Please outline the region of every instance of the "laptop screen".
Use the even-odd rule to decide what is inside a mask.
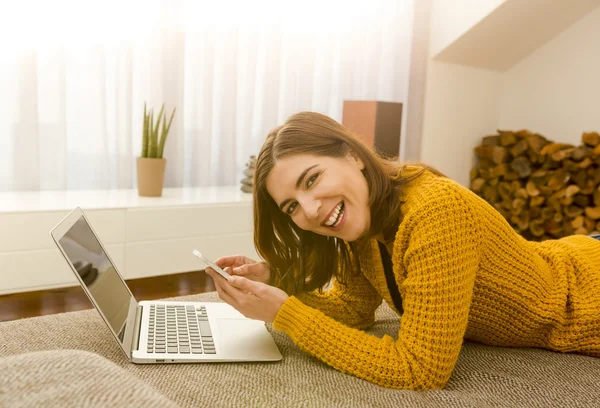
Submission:
[[[122,344],[123,342],[129,306],[133,298],[129,290],[104,251],[84,217],[80,217],[59,241],[63,250],[77,271],[87,290]]]

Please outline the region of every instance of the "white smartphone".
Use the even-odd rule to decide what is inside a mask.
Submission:
[[[219,274],[223,277],[228,280],[232,277],[231,276],[211,261],[205,256],[200,252],[197,250],[193,250],[192,253],[197,257],[202,260],[203,263],[207,266],[208,266]]]

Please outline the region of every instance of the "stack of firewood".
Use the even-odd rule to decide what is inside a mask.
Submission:
[[[516,132],[499,130],[497,135],[484,137],[481,145],[475,148],[477,163],[471,172],[471,189],[495,207],[521,235],[530,240],[544,240],[576,234],[589,234],[600,231],[600,136],[597,132],[583,133],[581,146],[553,142],[536,133],[525,130]]]

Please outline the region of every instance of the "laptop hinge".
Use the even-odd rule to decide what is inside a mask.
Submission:
[[[132,344],[132,351],[136,351],[139,350],[139,342],[140,328],[140,324],[142,316],[142,306],[138,305],[136,309],[135,319],[134,324],[134,328]]]

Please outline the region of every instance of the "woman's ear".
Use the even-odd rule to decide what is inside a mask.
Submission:
[[[364,170],[365,166],[363,162],[359,156],[354,152],[352,152],[352,151],[348,153],[348,159],[359,168],[360,171]]]

